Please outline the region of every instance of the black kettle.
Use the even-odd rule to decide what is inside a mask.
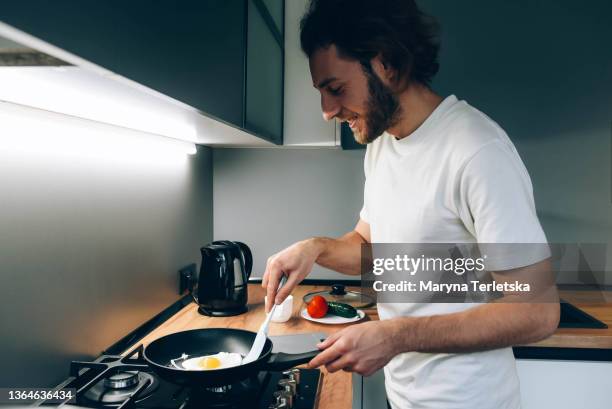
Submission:
[[[247,285],[248,279],[251,273],[253,261],[251,252],[248,246],[242,242],[225,241],[215,241],[201,248],[202,262],[198,282],[197,296],[196,300],[199,305],[198,311],[203,315],[212,316],[229,316],[241,314],[247,311],[248,290]]]

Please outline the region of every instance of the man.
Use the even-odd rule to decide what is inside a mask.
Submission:
[[[267,290],[269,311],[273,299],[279,304],[316,264],[347,274],[360,274],[360,252],[362,242],[381,243],[545,243],[545,237],[537,219],[529,176],[511,141],[497,124],[474,108],[452,95],[442,99],[428,85],[438,69],[435,23],[420,12],[412,0],[313,0],[301,23],[301,49],[308,55],[313,85],[320,91],[323,117],[348,122],[358,142],[368,144],[364,164],[366,178],[363,207],[354,230],[337,239],[318,237],[301,241],[269,258],[262,284]],[[380,321],[357,324],[336,332],[318,346],[323,351],[310,362],[311,368],[323,365],[331,372],[346,370],[367,376],[384,367],[388,400],[393,408],[516,408],[520,406],[518,380],[511,345],[534,342],[552,334],[559,320],[559,305],[551,303],[427,304],[378,304]],[[498,274],[502,277],[529,277],[533,272],[551,269],[546,254]],[[289,278],[278,294],[276,288],[283,274]]]

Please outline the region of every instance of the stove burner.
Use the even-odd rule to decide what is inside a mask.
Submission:
[[[126,371],[124,372],[119,372],[110,376],[104,380],[104,387],[111,389],[122,389],[131,387],[138,384],[139,380],[138,371]]]
[[[83,398],[89,401],[106,405],[117,405],[121,404],[129,398],[141,387],[146,383],[148,384],[142,392],[137,396],[136,401],[139,401],[147,397],[158,388],[159,381],[152,374],[144,372],[128,371],[124,371],[112,375],[100,381],[90,388],[83,394]]]
[[[255,377],[236,383],[219,387],[191,388],[186,399],[184,409],[195,408],[240,408],[251,407],[252,403],[257,401],[261,387],[261,382]]]

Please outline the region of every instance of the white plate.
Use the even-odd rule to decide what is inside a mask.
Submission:
[[[301,317],[307,320],[323,324],[344,324],[359,321],[365,317],[365,313],[361,310],[357,310],[358,315],[352,318],[347,318],[333,315],[329,314],[321,318],[312,318],[307,312],[306,308],[301,310]]]

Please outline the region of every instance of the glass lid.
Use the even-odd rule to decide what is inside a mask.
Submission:
[[[303,298],[304,303],[308,304],[314,296],[318,295],[324,297],[327,301],[344,303],[359,309],[367,308],[373,306],[375,302],[374,298],[370,296],[357,291],[346,290],[345,285],[339,284],[333,284],[330,288],[326,290],[308,293]]]

